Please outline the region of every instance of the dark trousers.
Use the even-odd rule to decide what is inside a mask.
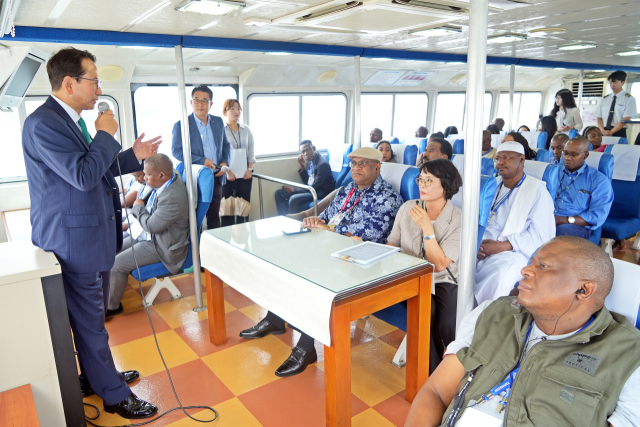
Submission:
[[[585,227],[574,224],[562,224],[556,227],[556,236],[560,236],[564,235],[580,237],[580,238],[589,239],[591,234],[591,230]]]
[[[617,137],[627,138],[627,130],[628,129],[624,128],[613,134],[611,135]]]
[[[314,338],[313,338],[301,331],[293,325],[289,324],[289,327],[301,333],[299,340],[295,346],[298,347],[307,352],[315,350],[314,342]],[[265,319],[269,321],[271,324],[279,326],[284,326],[285,322],[284,320],[275,314],[269,311],[266,316]]]
[[[222,196],[223,189],[222,182],[222,177],[214,178],[214,188],[212,200],[208,210],[206,214],[207,222],[207,229],[211,229],[220,228],[221,224],[220,217],[220,207]]]
[[[116,369],[108,342],[109,338],[105,325],[105,305],[109,297],[110,271],[94,273],[80,273],[70,272],[63,269],[62,274],[70,323],[81,372],[80,380],[84,385],[88,384],[97,395],[102,398],[105,405],[114,405],[126,399],[132,392],[125,382],[123,375]]]
[[[288,214],[294,214],[299,213],[306,209],[305,204],[313,201],[313,197],[310,192],[300,192],[288,193],[282,189],[280,189],[275,191],[275,199],[279,216],[284,216]]]
[[[451,342],[455,340],[457,300],[458,286],[452,283],[443,282],[439,283],[435,283],[435,295],[431,295],[431,333],[430,354],[429,369],[431,375],[442,360],[446,348]]]
[[[250,203],[250,199],[252,184],[252,179],[245,179],[239,178],[234,181],[227,180],[226,184],[222,188],[222,198],[226,199],[230,197],[240,197]],[[221,216],[221,223],[223,227],[241,223],[248,222],[248,217],[234,216]]]

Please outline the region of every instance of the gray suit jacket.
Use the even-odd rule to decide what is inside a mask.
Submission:
[[[149,214],[144,205],[134,205],[131,211],[146,232],[150,234],[159,257],[167,269],[172,273],[179,272],[187,256],[189,240],[189,224],[188,197],[186,188],[179,173],[174,172],[174,181],[158,195],[155,201],[153,212]],[[143,200],[147,202],[152,192],[150,192]]]

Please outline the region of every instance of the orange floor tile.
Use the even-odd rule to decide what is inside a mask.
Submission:
[[[183,298],[172,301],[168,292],[162,291],[149,309],[163,354],[179,398],[184,406],[212,405],[220,414],[214,423],[204,424],[191,420],[181,411],[173,411],[151,426],[282,427],[295,426],[318,427],[325,426],[323,346],[317,342],[318,361],[296,377],[277,378],[273,372],[289,356],[291,347],[299,338],[299,332],[288,329],[286,334],[255,340],[240,339],[239,332],[252,326],[266,314],[266,310],[232,288],[224,286],[228,342],[217,347],[210,343],[207,311],[196,313],[191,309],[196,306],[193,275],[189,274],[171,279],[182,293]],[[351,399],[353,427],[403,427],[410,405],[404,398],[404,370],[393,367],[390,362],[404,336],[404,332],[372,316],[352,323],[352,394]],[[131,384],[132,391],[140,397],[157,405],[161,413],[178,406],[166,372],[157,353],[146,311],[142,306],[137,282],[130,278],[130,285],[123,298],[124,314],[112,318],[106,324],[116,365],[120,369],[138,369],[141,373],[141,379]],[[94,423],[104,425],[124,425],[136,423],[110,414],[103,413],[101,400],[95,395],[84,400],[101,408],[101,417]],[[194,409],[187,412],[198,419],[211,419],[213,414],[203,409]],[[143,292],[147,292],[153,281],[143,282]],[[94,415],[94,410],[86,408],[87,415]]]

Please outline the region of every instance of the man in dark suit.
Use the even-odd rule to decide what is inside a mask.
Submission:
[[[138,266],[148,265],[162,262],[172,274],[177,273],[183,265],[188,253],[189,235],[189,208],[187,191],[179,174],[173,170],[173,165],[169,157],[163,154],[158,154],[145,160],[144,170],[146,185],[154,191],[148,191],[144,198],[135,200],[131,212],[137,221],[137,226],[132,225],[131,238],[125,239],[122,252],[117,255],[114,266],[111,270],[111,279],[109,303],[106,318],[123,313],[121,300],[128,283],[128,274]],[[131,255],[135,249],[136,261]]]
[[[222,187],[225,182],[225,174],[229,170],[230,144],[226,135],[224,123],[220,117],[209,114],[212,103],[213,92],[204,84],[193,88],[191,103],[194,113],[188,116],[192,163],[207,166],[213,170],[215,178],[213,197],[207,213],[207,227],[211,229],[220,227],[221,223],[219,214],[222,195]],[[182,144],[181,121],[174,123],[172,135],[172,154],[179,161],[184,162]]]
[[[310,140],[304,140],[299,145],[300,154],[297,160],[300,166],[298,172],[303,183],[313,187],[317,196],[317,201],[320,201],[335,189],[335,181],[329,164],[325,157],[319,153],[317,151]],[[280,189],[275,191],[275,199],[279,215],[296,214],[304,210],[304,205],[314,200],[309,190],[301,188],[296,188],[285,185]]]
[[[157,152],[160,137],[142,143],[142,136],[135,141],[132,148],[120,153],[121,146],[114,138],[118,125],[111,110],[99,116],[95,123],[96,135],[92,139],[80,114],[84,110],[92,110],[101,92],[94,56],[89,52],[67,47],[52,55],[46,67],[52,89],[52,96],[25,120],[22,139],[31,203],[32,243],[44,250],[53,252],[60,263],[70,321],[81,371],[81,387],[85,396],[95,393],[102,398],[105,412],[117,413],[126,418],[145,418],[157,413],[157,407],[136,397],[126,384],[140,377],[137,371],[117,372],[108,343],[108,334],[103,323],[109,293],[110,273],[117,252],[122,246],[122,225],[119,195],[114,175],[133,172],[142,169],[141,161]]]

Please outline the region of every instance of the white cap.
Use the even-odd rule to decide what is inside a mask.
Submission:
[[[517,142],[513,141],[507,141],[497,146],[497,153],[499,153],[503,151],[509,151],[518,153],[522,155],[525,155],[525,153],[523,145]]]

